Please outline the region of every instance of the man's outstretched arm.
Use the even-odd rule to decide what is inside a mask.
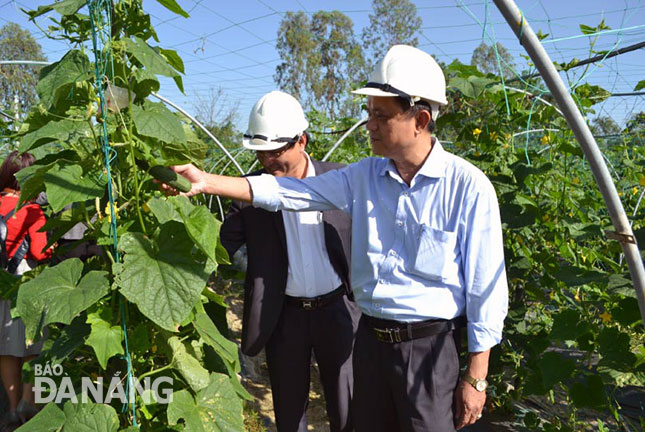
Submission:
[[[251,203],[253,198],[251,188],[246,178],[223,176],[207,173],[197,168],[191,164],[172,166],[171,169],[177,173],[183,176],[191,182],[192,187],[190,191],[180,195],[189,196],[193,196],[202,193],[221,196],[244,202]],[[178,191],[166,184],[160,185],[164,190],[177,195]]]

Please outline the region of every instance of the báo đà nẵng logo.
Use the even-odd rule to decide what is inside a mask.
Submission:
[[[115,400],[124,403],[133,403],[138,393],[145,404],[155,403],[167,404],[173,401],[173,378],[165,376],[159,376],[154,378],[146,377],[141,381],[135,377],[128,379],[128,375],[117,372],[108,380],[100,376],[90,377],[84,376],[79,379],[74,380],[64,372],[63,367],[59,364],[51,365],[47,362],[45,365],[35,364],[34,369],[35,378],[34,383],[35,402],[44,404],[51,402],[58,404],[68,400],[74,403],[84,403],[91,402],[108,404]]]

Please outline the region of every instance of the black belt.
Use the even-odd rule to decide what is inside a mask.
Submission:
[[[451,331],[458,328],[466,326],[467,320],[465,316],[460,316],[450,320],[442,320],[440,319],[409,323],[400,322],[376,318],[370,316],[362,315],[366,323],[374,332],[376,337],[380,342],[391,343],[396,343],[439,334]]]
[[[303,309],[307,310],[311,310],[320,308],[332,302],[338,298],[343,296],[346,292],[346,288],[343,283],[340,287],[331,292],[324,295],[312,298],[285,296],[287,303],[295,305]]]

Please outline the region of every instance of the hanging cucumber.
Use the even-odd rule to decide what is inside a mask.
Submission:
[[[189,180],[184,177],[179,175],[169,168],[161,165],[157,165],[150,168],[149,173],[156,179],[171,186],[176,189],[180,191],[185,193],[190,191],[192,186]]]

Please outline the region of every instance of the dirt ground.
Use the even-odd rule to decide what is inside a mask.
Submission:
[[[242,381],[244,386],[255,399],[251,406],[253,410],[257,411],[263,424],[269,432],[276,432],[275,420],[273,410],[272,399],[264,349],[260,354],[254,357],[250,357],[240,353],[240,357],[242,365]],[[329,431],[324,398],[318,369],[314,362],[311,369],[311,383],[308,408],[307,412],[308,430],[319,432]],[[232,296],[226,299],[230,307],[227,311],[227,319],[232,336],[239,345],[241,336],[243,302],[239,296]]]

